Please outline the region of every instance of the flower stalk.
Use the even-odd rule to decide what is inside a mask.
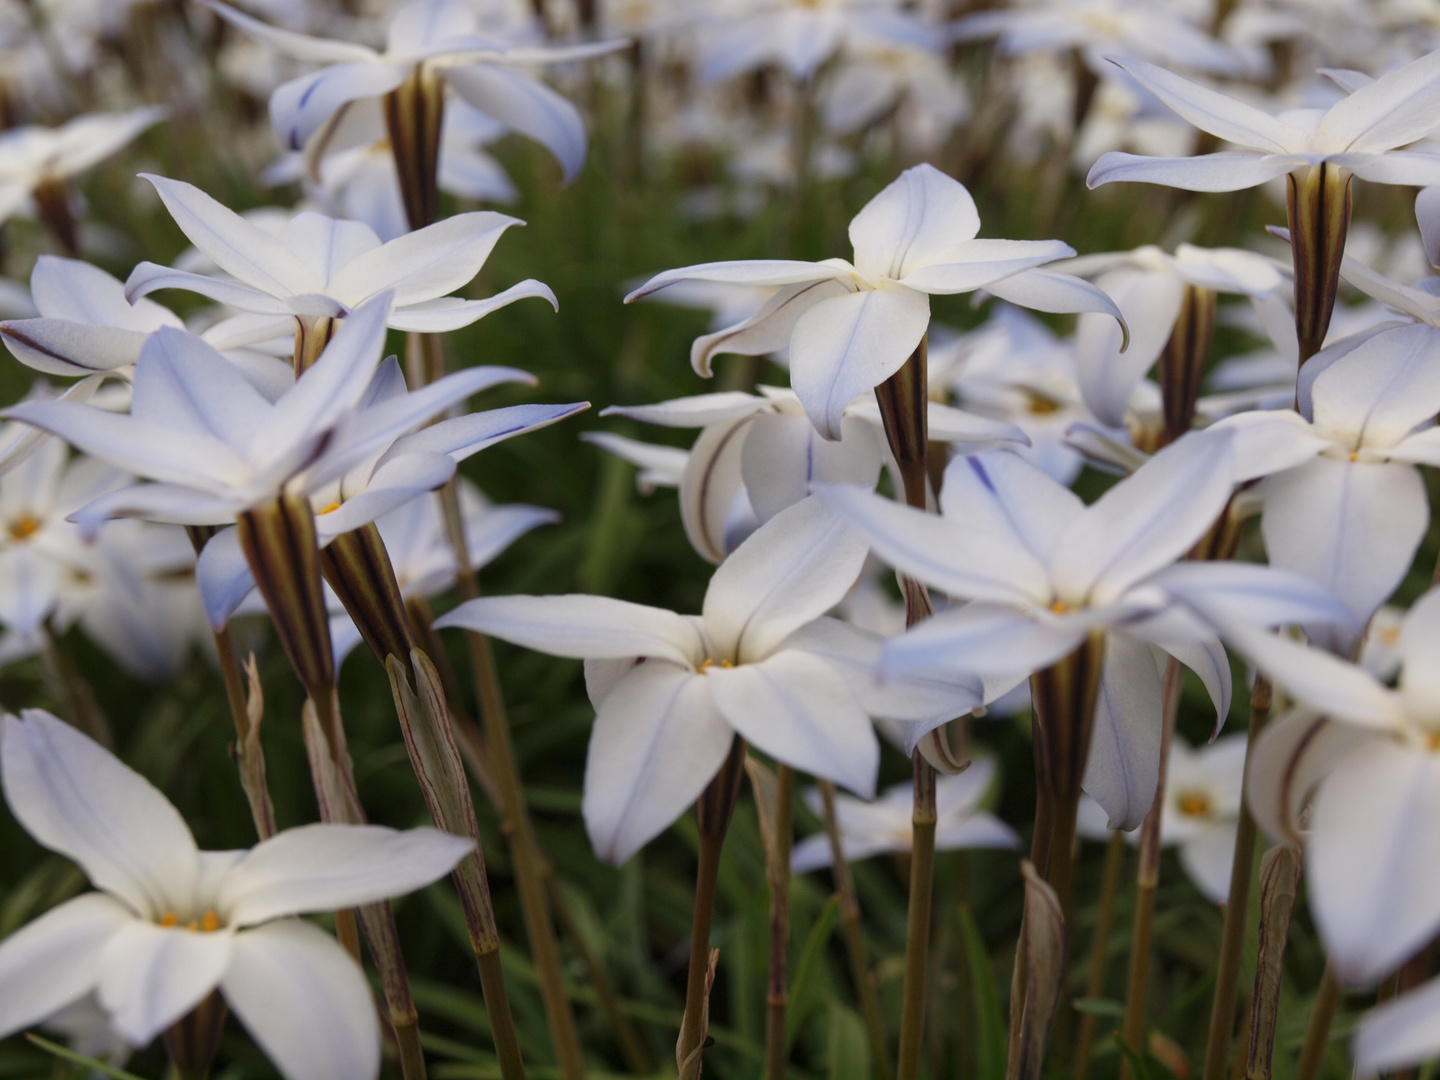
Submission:
[[[1209,355],[1217,308],[1217,295],[1214,290],[1186,283],[1179,314],[1158,362],[1164,420],[1163,444],[1169,445],[1192,428],[1198,398]]]
[[[1295,299],[1295,321],[1301,367],[1322,348],[1329,326],[1337,292],[1339,273],[1352,211],[1351,173],[1333,163],[1323,162],[1287,175],[1287,216],[1291,234]]]
[[[1085,998],[1097,999],[1103,991],[1108,949],[1114,923],[1125,845],[1124,833],[1113,829],[1107,846],[1097,916],[1085,989]],[[1075,1080],[1087,1080],[1091,1064],[1090,1059],[1099,1018],[1095,1013],[1087,1013],[1082,1017],[1073,1063]]]
[[[699,837],[699,857],[684,1012],[676,1050],[676,1063],[680,1080],[699,1080],[702,1070],[702,1053],[707,1040],[709,995],[718,949],[713,954],[709,944],[721,851],[733,812],[744,771],[745,742],[736,735],[729,756],[698,800],[695,811]]]
[[[912,1080],[919,1075],[929,964],[929,941],[932,917],[936,820],[937,816],[934,768],[917,752],[913,758],[915,796],[912,819],[912,835],[904,984],[898,1060],[896,1074],[899,1080]]]
[[[760,830],[766,857],[766,874],[770,895],[766,1038],[766,1080],[783,1080],[788,1056],[787,1021],[788,997],[788,945],[790,926],[790,890],[793,831],[792,821],[794,770],[782,763],[773,771],[748,753],[744,763],[756,800]]]
[[[1340,997],[1340,985],[1333,965],[1327,963],[1313,1008],[1301,1053],[1293,1080],[1316,1080],[1327,1044]]]
[[[1248,1061],[1245,1074],[1248,1080],[1270,1080],[1279,1002],[1283,955],[1301,871],[1301,860],[1298,850],[1285,843],[1270,849],[1261,861],[1261,915],[1255,985],[1251,1005]]]
[[[203,1078],[208,1074],[217,1052],[228,1014],[228,1006],[218,991],[213,991],[192,1010],[163,1033],[163,1041],[175,1073],[187,1080]]]
[[[1217,965],[1216,985],[1210,1018],[1202,1080],[1224,1080],[1234,1024],[1236,1000],[1252,878],[1257,829],[1256,823],[1247,801],[1242,801],[1238,822],[1228,898],[1225,907],[1220,952]],[[1247,755],[1248,760],[1270,719],[1272,700],[1271,687],[1267,678],[1261,675],[1256,678],[1251,694]]]
[[[383,110],[407,220],[412,231],[433,223],[438,217],[438,160],[444,109],[445,82],[436,71],[424,63],[416,65],[410,76],[398,87],[383,97]]]

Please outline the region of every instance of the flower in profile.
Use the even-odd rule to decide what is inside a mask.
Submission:
[[[870,715],[944,714],[947,719],[979,703],[978,686],[959,680],[948,686],[897,686],[877,693],[870,674],[878,638],[824,615],[841,600],[864,564],[866,545],[817,499],[809,498],[781,512],[736,549],[711,578],[700,617],[693,617],[610,598],[583,595],[490,597],[469,601],[435,622],[437,627],[461,626],[551,654],[585,659],[587,689],[597,714],[588,752],[582,808],[593,845],[601,858],[619,864],[665,828],[698,798],[729,756],[737,734],[778,761],[868,796],[874,791],[880,751]]]
[[[660,273],[626,298],[629,302],[681,281],[713,281],[771,287],[776,289],[756,314],[737,324],[695,340],[690,358],[697,373],[709,377],[711,357],[726,352],[760,356],[789,345],[792,386],[810,419],[824,439],[839,440],[843,413],[857,395],[874,389],[899,370],[923,339],[930,322],[930,294],[960,294],[983,288],[1004,299],[1044,311],[1101,311],[1120,319],[1118,308],[1099,289],[1078,279],[1035,271],[1038,266],[1075,253],[1061,241],[1019,241],[976,238],[981,221],[966,187],[926,163],[907,170],[861,210],[848,226],[855,260],[831,259],[816,263],[788,260],[727,261],[681,268]]]
[[[937,812],[935,850],[956,850],[972,848],[1019,848],[1019,836],[998,817],[980,808],[995,781],[996,763],[991,757],[976,757],[963,772],[937,778],[935,795]],[[835,796],[835,811],[845,861],[856,861],[883,853],[911,851],[913,837],[913,782],[888,787],[873,803],[840,794]],[[791,871],[801,873],[832,865],[832,852],[828,837],[824,832],[807,837],[795,845],[791,858]],[[823,815],[822,796],[817,788],[806,792],[806,803],[817,816]]]
[[[67,901],[0,942],[0,1036],[41,1022],[93,993],[115,1031],[134,1046],[143,1046],[200,1005],[218,991],[287,1080],[368,1080],[378,1075],[380,1039],[372,997],[363,973],[334,938],[293,916],[361,905],[412,891],[442,876],[473,848],[469,840],[425,828],[402,832],[378,826],[309,825],[285,831],[247,851],[201,851],[179,813],[155,787],[84,735],[39,709],[0,719],[0,771],[6,800],[17,821],[41,844],[76,861],[97,890]]]
[[[1227,902],[1244,781],[1247,737],[1233,734],[1197,749],[1176,735],[1170,745],[1160,831],[1162,846],[1177,846],[1182,869],[1203,895],[1218,905]],[[1110,835],[1104,810],[1092,800],[1084,801],[1080,811],[1080,833],[1096,840]],[[1126,834],[1131,843],[1139,842],[1139,831]]]
[[[1354,90],[1326,110],[1305,107],[1273,115],[1140,60],[1110,59],[1187,122],[1243,149],[1182,158],[1149,158],[1113,151],[1100,157],[1086,179],[1091,188],[1113,181],[1141,181],[1200,191],[1229,191],[1252,187],[1288,173],[1287,210],[1294,243],[1296,327],[1302,365],[1321,348],[1328,329],[1351,212],[1351,176],[1378,183],[1425,186],[1440,183],[1440,154],[1401,150],[1440,127],[1440,52],[1431,53]]]

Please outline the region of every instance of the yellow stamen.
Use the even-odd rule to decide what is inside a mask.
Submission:
[[[167,911],[162,917],[158,923],[163,927],[173,927],[177,926],[179,922],[177,914],[173,911]]]
[[[1357,462],[1358,458],[1358,451],[1352,451],[1349,455],[1349,459],[1351,463]]]
[[[1059,403],[1030,391],[1026,391],[1028,410],[1032,415],[1045,415],[1057,412],[1060,408]]]
[[[1181,814],[1192,817],[1201,817],[1208,816],[1212,809],[1211,799],[1205,794],[1201,792],[1187,792],[1181,794],[1178,801]]]
[[[200,928],[203,932],[212,933],[218,930],[221,924],[218,914],[214,909],[208,909],[204,914],[200,924]]]
[[[1427,749],[1433,752],[1440,752],[1440,732],[1427,732],[1425,736],[1425,742]]]
[[[1069,606],[1066,602],[1057,600],[1050,607],[1050,611],[1054,614],[1064,614],[1069,610]]]
[[[186,926],[187,930],[194,932],[198,932],[200,928],[199,922],[195,920],[190,920]]]
[[[339,509],[341,504],[338,502],[332,502],[318,513],[322,515],[328,514]]]
[[[27,539],[40,529],[42,523],[35,517],[27,513],[23,515],[9,525],[8,532],[12,539],[19,541]]]
[[[717,663],[712,659],[706,659],[702,664],[698,670],[702,674],[706,673],[709,669]],[[733,669],[735,665],[730,660],[721,660],[719,663],[722,669]]]

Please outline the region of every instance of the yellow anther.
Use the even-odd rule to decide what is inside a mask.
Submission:
[[[1440,732],[1427,732],[1425,736],[1426,748],[1433,752],[1440,752]]]
[[[338,502],[332,502],[318,513],[322,515],[328,514],[339,509],[341,504]]]
[[[1069,606],[1066,602],[1057,600],[1051,605],[1049,610],[1054,614],[1063,614],[1069,611]]]
[[[209,909],[204,914],[201,921],[201,930],[208,933],[212,933],[220,929],[221,922],[217,912],[213,909]]]
[[[1358,460],[1358,451],[1352,451],[1349,455],[1349,460],[1353,463]]]
[[[1027,392],[1028,410],[1032,415],[1047,415],[1059,411],[1060,407],[1059,403],[1051,399],[1032,392]]]
[[[159,924],[163,927],[174,927],[178,925],[179,921],[177,914],[173,911],[167,911],[160,919]]]
[[[21,541],[27,539],[40,529],[42,523],[35,517],[27,513],[11,523],[8,528],[9,535],[13,540]]]
[[[200,929],[200,923],[196,920],[191,920],[186,925],[186,929],[192,932],[198,932]]]
[[[1378,636],[1381,644],[1388,646],[1394,646],[1398,641],[1400,634],[1400,627],[1396,626],[1388,626],[1381,629]]]
[[[698,672],[702,674],[706,673],[717,662],[712,659],[706,659],[699,668]],[[731,669],[735,666],[730,660],[722,660],[718,662],[722,669]]]
[[[1204,817],[1210,815],[1212,808],[1212,802],[1208,795],[1201,792],[1187,792],[1181,794],[1178,801],[1180,810],[1184,815],[1192,817]]]

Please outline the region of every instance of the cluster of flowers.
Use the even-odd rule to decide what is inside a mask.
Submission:
[[[1388,610],[1431,524],[1422,466],[1440,466],[1440,277],[1405,285],[1379,272],[1351,220],[1353,182],[1421,188],[1410,249],[1384,268],[1403,278],[1440,258],[1440,52],[1398,14],[1339,8],[1320,26],[1298,5],[1043,1],[956,18],[939,4],[770,2],[522,6],[429,0],[357,16],[317,4],[248,14],[214,0],[171,21],[37,3],[13,26],[14,101],[63,105],[135,61],[137,40],[166,42],[165,67],[201,69],[202,27],[220,38],[218,71],[245,71],[283,151],[266,177],[305,188],[298,213],[242,216],[180,180],[143,176],[194,248],[168,267],[142,261],[123,283],[76,256],[100,244],[67,180],[186,110],[151,106],[0,134],[0,213],[37,216],[65,256],[40,256],[0,335],[21,364],[72,383],[9,406],[0,454],[0,655],[50,654],[60,690],[76,690],[55,636],[77,622],[134,674],[166,679],[202,644],[222,672],[235,725],[237,765],[260,843],[250,852],[203,852],[167,800],[102,747],[108,734],[78,699],[67,723],[34,709],[0,727],[0,771],[10,811],[38,842],[77,861],[95,886],[0,942],[0,1035],[91,1006],[127,1045],[161,1036],[182,1076],[208,1069],[229,1008],[290,1080],[363,1080],[378,1074],[381,1025],[356,961],[367,940],[406,1080],[425,1075],[414,1005],[387,898],[454,873],[503,1077],[524,1076],[465,766],[476,759],[502,812],[550,1027],[567,1080],[584,1070],[486,636],[582,661],[594,710],[581,809],[596,855],[621,864],[695,805],[701,852],[678,1073],[698,1078],[706,1042],[710,923],[720,851],[746,770],[760,806],[772,893],[772,968],[784,986],[787,876],[854,858],[908,850],[911,898],[898,1076],[915,1080],[922,1041],[933,856],[937,847],[1018,847],[1018,834],[983,810],[997,769],[967,750],[971,716],[1029,706],[1038,790],[1010,1020],[1014,1075],[1038,1076],[1065,984],[1077,833],[1139,838],[1136,953],[1145,956],[1159,844],[1175,842],[1201,891],[1227,908],[1213,1019],[1226,1068],[1257,826],[1272,840],[1266,879],[1301,874],[1329,962],[1300,1073],[1313,1078],[1340,992],[1376,988],[1440,932],[1440,895],[1431,885],[1440,695],[1426,657],[1440,647],[1440,596]],[[1282,183],[1289,225],[1251,250],[1153,246],[1080,257],[1063,241],[987,239],[966,185],[930,163],[906,168],[850,221],[851,258],[714,262],[661,272],[630,294],[714,309],[718,322],[690,351],[701,377],[721,353],[774,357],[790,381],[606,410],[609,415],[701,432],[689,451],[596,432],[591,441],[640,467],[643,487],[676,487],[689,542],[715,569],[698,616],[593,595],[477,597],[475,570],[553,513],[490,503],[456,476],[471,454],[587,409],[586,402],[462,411],[472,394],[531,376],[507,366],[446,370],[442,337],[520,299],[556,299],[533,279],[483,299],[461,296],[516,218],[488,210],[439,217],[440,194],[504,202],[515,188],[484,146],[509,131],[541,143],[572,179],[588,152],[582,113],[535,71],[625,79],[655,156],[717,149],[728,161],[727,205],[696,184],[691,213],[744,212],[756,192],[847,173],[862,154],[935,155],[973,108],[951,52],[993,39],[969,139],[1009,123],[1010,154],[1084,163],[1089,186],[1135,180],[1210,193]],[[400,834],[365,823],[336,694],[339,661],[362,641],[386,669],[406,749],[437,829]],[[266,611],[306,696],[301,722],[322,824],[277,832],[258,733],[264,705],[253,666],[248,689],[228,624],[237,613]],[[1354,1063],[1368,1074],[1440,1055],[1440,981],[1385,1000],[1356,1029]],[[1173,731],[1185,669],[1200,679],[1223,725],[1234,693],[1228,649],[1255,666],[1249,734],[1193,751]],[[468,724],[432,654],[445,627],[465,629],[487,713],[483,737]],[[1274,1044],[1277,953],[1258,963],[1250,1051]],[[932,296],[998,300],[988,321],[964,334],[931,323]],[[879,730],[913,757],[914,781],[876,799]],[[795,774],[818,781],[810,801],[830,829],[790,849]],[[1270,345],[1210,369],[1212,334],[1222,317]],[[1069,487],[1086,463],[1120,478],[1088,506]],[[147,296],[182,289],[217,304],[186,320]],[[1124,1039],[1143,1044],[1144,964],[1131,984]],[[1267,564],[1235,559],[1246,521],[1258,516]],[[772,1027],[770,1075],[785,1071],[784,1008]],[[433,620],[426,601],[455,587],[465,602]],[[1238,98],[1169,69],[1239,80]],[[339,943],[296,915],[333,910]],[[388,331],[410,334],[406,365],[385,354]],[[1024,310],[1078,317],[1066,337]],[[1372,302],[1336,308],[1342,280]]]

